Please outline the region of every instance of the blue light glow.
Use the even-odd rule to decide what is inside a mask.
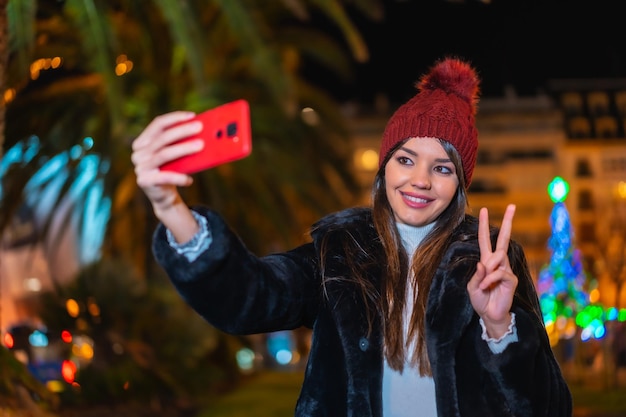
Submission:
[[[56,165],[55,160],[56,156],[44,166],[45,169],[37,172],[27,183],[24,191],[25,201],[33,210],[37,219],[41,219],[50,214],[59,199],[64,186],[69,176],[69,172],[64,165],[60,165],[61,168],[53,174],[46,177],[42,176],[50,167]]]
[[[92,137],[85,137],[83,140],[83,141],[82,145],[84,149],[89,150],[93,147],[94,143],[94,141]]]
[[[252,369],[254,365],[254,361],[255,355],[251,349],[247,348],[243,348],[236,352],[236,360],[238,365],[240,369],[247,371]]]
[[[293,355],[291,351],[286,349],[282,349],[275,353],[275,358],[278,363],[282,365],[286,365],[290,363],[292,359]]]
[[[82,156],[84,152],[84,148],[82,146],[78,145],[74,145],[69,151],[69,155],[72,160],[77,160]]]
[[[102,179],[92,183],[92,187],[88,190],[84,200],[84,204],[81,233],[80,239],[82,251],[81,256],[81,262],[88,263],[95,261],[100,257],[100,250],[104,241],[106,225],[110,216],[111,202],[110,198],[104,196],[104,185]]]
[[[28,339],[31,346],[38,347],[43,347],[48,346],[48,337],[42,332],[38,330],[33,331],[29,336]]]
[[[546,325],[557,322],[560,318],[575,319],[577,324],[584,319],[577,315],[589,305],[589,297],[584,288],[587,278],[582,265],[582,254],[573,244],[573,231],[567,209],[563,201],[567,194],[566,183],[554,180],[549,189],[554,195],[553,201],[557,201],[554,206],[550,218],[552,232],[548,242],[551,256],[548,264],[543,266],[539,273],[537,286],[540,300],[540,304]],[[584,327],[585,331],[581,335],[582,339],[593,337],[604,332],[598,330],[598,324],[594,323]],[[571,337],[567,332],[559,328],[555,328],[555,337],[559,339]]]
[[[267,345],[268,351],[279,365],[287,365],[293,358],[294,341],[292,333],[289,331],[280,331],[271,333],[267,337]]]
[[[0,160],[0,178],[4,176],[10,167],[15,164],[26,164],[30,162],[39,151],[40,147],[39,138],[33,135],[24,142],[20,142],[8,149]],[[2,198],[3,190],[0,182],[0,198]]]
[[[111,200],[105,193],[104,176],[110,170],[110,162],[95,154],[86,154],[85,151],[93,147],[94,139],[86,136],[81,145],[75,145],[68,151],[62,152],[51,157],[30,177],[23,190],[24,201],[32,210],[35,217],[35,223],[41,224],[57,216],[70,215],[70,222],[77,234],[76,250],[81,263],[91,263],[99,258],[102,245],[104,241],[107,224],[110,218]],[[39,138],[32,136],[27,140],[19,143],[8,150],[0,162],[0,174],[5,173],[12,164],[24,164],[32,160],[40,150]],[[70,164],[71,160],[77,160],[77,165]],[[59,233],[67,233],[66,229]]]

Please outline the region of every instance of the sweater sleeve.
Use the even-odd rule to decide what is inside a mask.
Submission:
[[[511,313],[511,322],[506,333],[501,337],[497,339],[492,338],[488,336],[486,327],[481,317],[479,320],[482,330],[481,338],[486,341],[490,350],[495,354],[503,352],[506,347],[510,344],[518,341],[517,330],[515,323],[515,313]]]
[[[169,229],[166,230],[166,234],[167,240],[171,247],[179,254],[183,255],[189,262],[193,262],[204,251],[208,249],[212,241],[212,236],[206,218],[202,216],[195,211],[192,211],[192,215],[198,223],[199,229],[197,233],[193,236],[191,240],[185,243],[181,244],[178,243]]]

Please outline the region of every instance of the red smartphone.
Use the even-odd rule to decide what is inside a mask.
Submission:
[[[205,142],[204,148],[199,152],[191,155],[187,155],[169,162],[161,166],[160,170],[167,170],[190,174],[194,173],[229,162],[244,158],[250,154],[252,149],[251,126],[249,104],[245,99],[239,99],[208,110],[196,116],[193,120],[200,120],[203,124],[203,130],[198,134],[181,140],[190,140],[200,138]]]

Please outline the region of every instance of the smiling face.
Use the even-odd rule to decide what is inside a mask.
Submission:
[[[411,138],[396,150],[385,166],[385,179],[386,195],[397,222],[415,226],[423,226],[434,222],[443,211],[448,207],[455,195],[459,184],[458,174],[454,164],[437,138]]]

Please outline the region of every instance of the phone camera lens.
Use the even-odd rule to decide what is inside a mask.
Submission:
[[[237,124],[236,122],[232,122],[227,125],[227,136],[230,137],[235,136],[237,133]]]

